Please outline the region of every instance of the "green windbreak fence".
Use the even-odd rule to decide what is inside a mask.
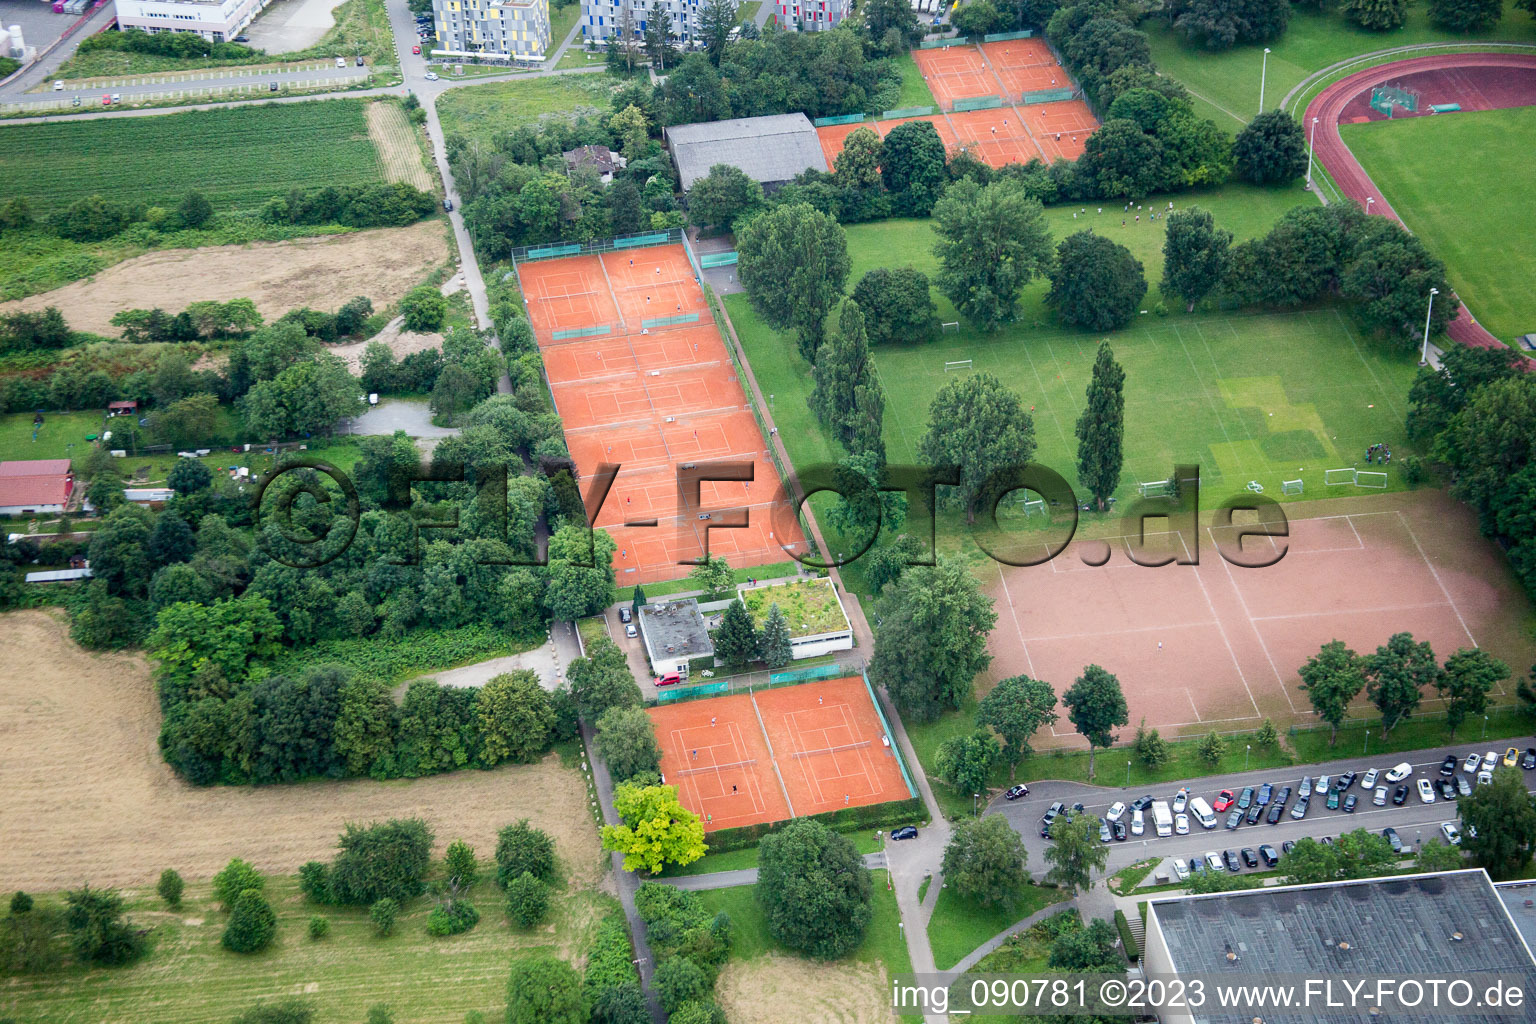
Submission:
[[[866,116],[862,113],[822,117],[813,120],[813,125],[817,127],[841,125],[861,122]]]
[[[1029,91],[1022,94],[1022,102],[1026,105],[1069,100],[1075,97],[1075,90],[1071,88],[1058,88],[1054,89]]]
[[[526,258],[532,260],[547,259],[579,254],[582,248],[580,243],[566,245],[540,248],[528,250]]]
[[[700,263],[703,268],[711,268],[738,264],[738,253],[733,250],[728,252],[722,252],[706,253],[701,256]]]
[[[675,228],[662,232],[650,232],[639,235],[549,246],[516,247],[510,252],[514,264],[533,261],[578,255],[598,254],[643,246],[686,243],[682,229]]]
[[[983,38],[985,42],[991,42],[1006,41],[1018,39],[1031,38],[1033,35],[1033,29],[1026,29],[1018,31],[985,34]]]
[[[851,672],[841,664],[834,663],[797,670],[771,673],[769,679],[769,687],[786,686],[811,681],[845,677]]]
[[[936,113],[934,106],[915,106],[917,107],[901,108],[884,111],[881,116],[881,120],[886,120],[931,115]]]
[[[1002,103],[1001,96],[985,96],[956,99],[952,109],[956,112],[961,112],[997,108],[1001,107]]]
[[[965,45],[965,41],[957,38],[943,38],[935,40],[926,40],[918,44],[920,49],[934,49],[946,47],[952,45]]]
[[[613,326],[606,324],[592,326],[553,331],[551,335],[551,340],[559,340],[576,339],[611,334]]]
[[[657,703],[664,703],[729,693],[731,689],[730,679],[721,681],[688,686],[676,686],[657,689]]]
[[[648,234],[615,238],[613,244],[616,249],[640,246],[649,246],[665,244],[670,240],[668,232],[656,232]]]
[[[700,321],[700,313],[689,313],[669,317],[646,319],[642,320],[642,327],[647,329],[664,327],[688,323],[696,323]]]
[[[883,731],[889,742],[889,750],[895,758],[911,797],[916,798],[918,793],[903,756],[881,706],[873,690],[866,673],[861,670],[860,674],[866,687],[867,693],[879,719]]]

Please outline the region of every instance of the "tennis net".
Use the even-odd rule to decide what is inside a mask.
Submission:
[[[841,752],[870,746],[872,741],[867,740],[820,749],[804,751],[797,751],[792,754],[793,758],[804,758]]]
[[[755,764],[757,759],[747,759],[739,761],[679,770],[674,774],[678,777],[689,777],[703,773],[724,771],[737,768],[744,768]]]

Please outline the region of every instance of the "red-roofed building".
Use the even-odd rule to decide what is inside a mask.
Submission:
[[[138,406],[137,401],[127,400],[122,401],[113,401],[108,404],[108,416],[131,415],[136,413]]]
[[[0,462],[0,515],[22,515],[63,512],[72,492],[74,483],[68,459],[26,460]]]

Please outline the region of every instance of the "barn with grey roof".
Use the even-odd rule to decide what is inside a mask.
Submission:
[[[814,127],[803,113],[795,113],[682,125],[665,128],[666,143],[678,169],[682,187],[686,192],[715,165],[724,164],[736,167],[770,191],[807,170],[828,171],[827,163]]]

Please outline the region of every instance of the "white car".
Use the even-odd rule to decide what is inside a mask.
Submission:
[[[1492,771],[1485,769],[1478,773],[1477,778],[1478,785],[1492,784]]]
[[[1330,785],[1331,777],[1327,775],[1320,775],[1316,781],[1314,791],[1316,795],[1326,795]]]
[[[1175,833],[1178,835],[1188,835],[1190,826],[1188,814],[1182,813],[1175,815],[1174,822]]]
[[[1362,790],[1368,791],[1374,788],[1380,771],[1376,769],[1370,769],[1364,775],[1362,781]]]
[[[1412,775],[1413,771],[1412,765],[1404,761],[1387,771],[1384,779],[1389,783],[1398,783]]]
[[[1190,876],[1190,871],[1182,858],[1172,858],[1173,870],[1178,881],[1182,882],[1188,880]]]
[[[1126,805],[1123,802],[1117,801],[1107,810],[1107,819],[1112,822],[1117,821],[1122,817],[1126,809]]]
[[[1499,758],[1499,754],[1495,751],[1490,750],[1484,754],[1482,763],[1484,770],[1491,770],[1498,764]]]
[[[1206,862],[1211,870],[1217,872],[1223,872],[1225,869],[1225,864],[1220,854],[1213,851],[1205,854]]]
[[[1388,798],[1388,788],[1384,786],[1375,787],[1372,803],[1376,806],[1384,806]]]
[[[334,59],[336,60],[336,68],[346,68],[346,61],[344,57],[338,57]]]
[[[1136,836],[1140,836],[1144,834],[1145,828],[1144,815],[1142,810],[1139,809],[1133,812],[1130,828],[1130,833]]]
[[[1185,811],[1189,798],[1189,794],[1187,788],[1181,788],[1176,794],[1173,800],[1172,809],[1175,814]]]
[[[636,638],[638,635],[635,623],[631,623],[625,626],[626,636],[629,638]]]
[[[1468,754],[1462,767],[1463,771],[1470,774],[1476,773],[1480,767],[1481,759],[1479,755],[1475,752]]]
[[[53,86],[53,91],[61,91],[64,89],[65,85],[63,80],[55,80]]]
[[[1448,843],[1452,845],[1460,845],[1461,841],[1461,835],[1458,829],[1453,823],[1448,822],[1442,824],[1440,827],[1441,834]]]
[[[429,71],[425,73],[424,78],[429,81],[435,81],[439,80],[439,76],[434,72]]]
[[[1423,778],[1417,779],[1417,788],[1419,797],[1422,802],[1427,804],[1435,801],[1435,794],[1428,780]]]

